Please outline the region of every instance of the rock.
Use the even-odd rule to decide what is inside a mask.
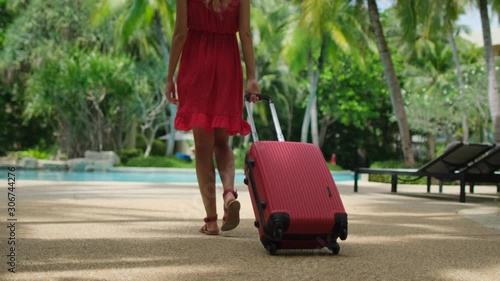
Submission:
[[[113,162],[109,160],[95,160],[92,165],[90,165],[86,168],[87,170],[98,171],[107,171],[113,168]]]
[[[0,168],[14,167],[18,166],[17,165],[16,161],[17,162],[14,158],[6,157],[0,157]]]
[[[70,167],[68,167],[68,163],[65,161],[45,160],[39,160],[38,163],[38,167],[39,169],[56,170],[66,170]]]
[[[20,163],[20,167],[24,168],[25,169],[35,169],[37,168],[37,164],[38,160],[35,158],[31,157],[25,157],[21,159]]]
[[[77,158],[69,160],[68,163],[70,169],[76,171],[107,171],[111,169],[115,165],[120,164],[120,159],[116,153],[112,151],[107,151],[99,152],[87,150],[84,155],[84,158]]]
[[[100,151],[102,152],[91,151],[87,150],[86,152],[85,150],[85,158],[87,159],[96,161],[97,160],[105,160],[109,161],[114,165],[120,164],[120,159],[117,154],[113,151]]]
[[[85,158],[75,158],[67,161],[67,163],[70,169],[74,171],[86,171],[87,167],[87,166],[91,166],[93,163],[93,161]]]

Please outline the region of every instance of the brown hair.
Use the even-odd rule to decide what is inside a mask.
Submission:
[[[204,1],[208,8],[209,8],[216,12],[223,12],[226,8],[231,0],[204,0]]]

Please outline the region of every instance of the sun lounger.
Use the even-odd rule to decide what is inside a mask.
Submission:
[[[465,202],[465,184],[471,180],[475,180],[478,176],[467,173],[467,168],[472,168],[471,163],[475,163],[474,160],[478,159],[489,151],[494,150],[495,145],[487,144],[472,144],[457,142],[449,145],[443,154],[429,162],[425,165],[418,169],[383,169],[361,168],[355,169],[355,173],[354,192],[358,192],[358,180],[359,174],[382,174],[391,176],[391,192],[397,192],[398,176],[408,176],[427,177],[427,192],[430,192],[431,178],[435,178],[441,181],[449,180],[451,181],[460,180],[460,202]]]
[[[500,192],[500,173],[496,171],[500,170],[500,147],[498,144],[495,148],[489,151],[469,165],[463,172],[466,173],[466,180],[470,185],[470,192],[473,193],[474,191],[474,183],[493,183],[497,184],[497,192]]]

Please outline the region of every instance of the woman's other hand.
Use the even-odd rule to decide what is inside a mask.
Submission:
[[[177,105],[178,104],[178,100],[176,96],[176,88],[175,84],[173,80],[169,80],[168,82],[167,80],[165,95],[170,103]]]

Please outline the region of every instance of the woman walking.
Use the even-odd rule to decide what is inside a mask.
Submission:
[[[224,190],[223,194],[224,214],[220,231],[231,230],[238,226],[240,206],[237,193],[234,189],[234,178],[235,172],[233,152],[227,141],[230,135],[247,135],[251,130],[249,124],[242,118],[243,100],[243,74],[237,37],[238,32],[246,69],[246,88],[244,92],[252,94],[251,102],[257,101],[260,90],[256,78],[253,46],[250,27],[250,0],[176,0],[177,14],[171,49],[165,96],[171,103],[179,105],[174,127],[178,130],[188,131],[192,130],[194,135],[197,179],[206,213],[205,223],[199,231],[208,235],[217,235],[219,232],[215,193],[215,172],[213,160],[214,154]],[[177,78],[177,90],[174,80],[174,75],[180,58],[180,63]]]

